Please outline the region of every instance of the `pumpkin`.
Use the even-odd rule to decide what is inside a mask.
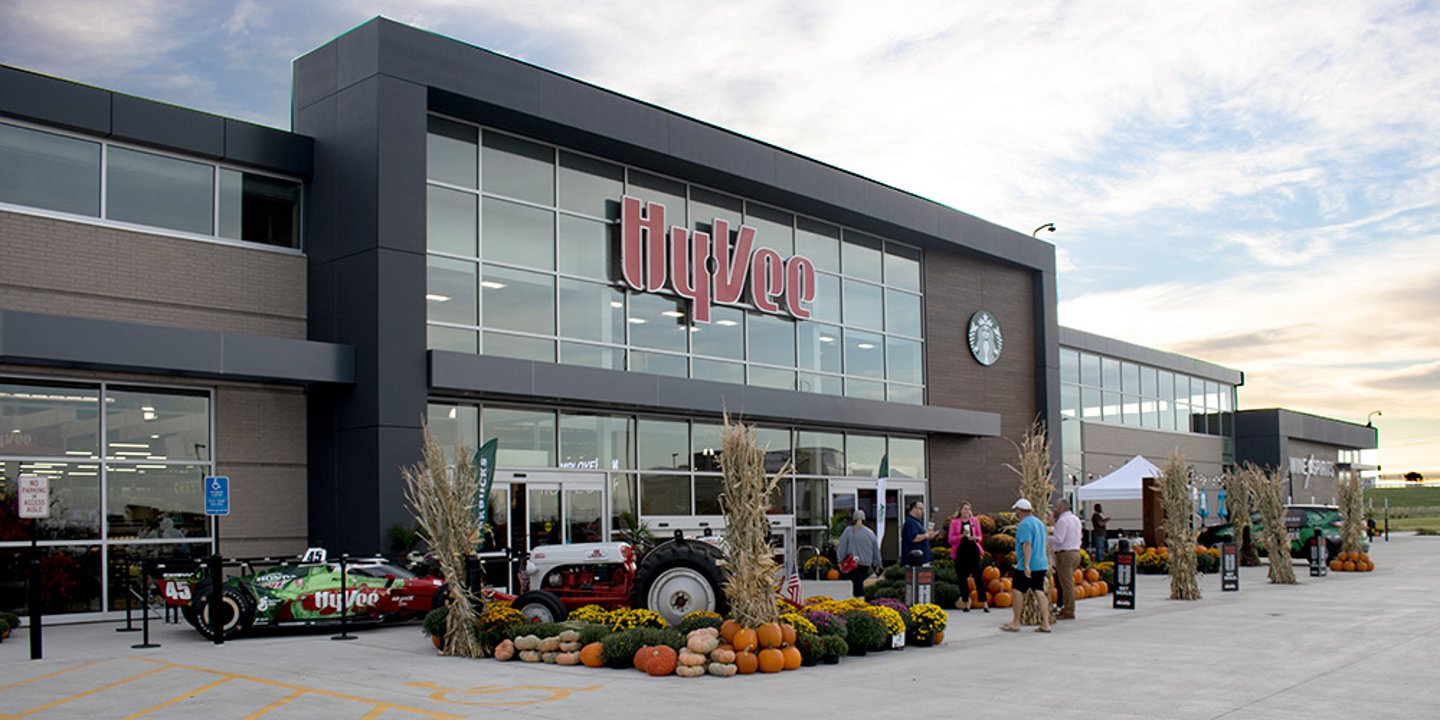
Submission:
[[[1078,585],[1085,581],[1085,573],[1078,569],[1073,572],[1073,582]]]
[[[791,645],[780,650],[783,660],[783,670],[787,671],[797,669],[802,666],[803,657],[799,649]]]
[[[493,652],[494,658],[501,661],[508,661],[514,658],[517,651],[515,646],[511,639],[506,639],[497,645]]]
[[[442,649],[443,643],[442,637],[439,635],[432,635],[430,638],[434,647],[438,650]],[[9,633],[8,629],[0,638],[8,638]]]
[[[736,665],[731,663],[712,662],[708,665],[707,670],[710,674],[719,677],[732,677],[737,673],[738,669]]]
[[[525,651],[528,650],[535,650],[539,648],[541,642],[540,638],[534,635],[527,635],[514,638],[514,644],[517,650]]]
[[[541,652],[541,659],[544,664],[554,664],[557,662],[557,658],[560,653],[556,652]]]
[[[578,652],[582,647],[579,642],[560,642],[558,650],[560,652]]]
[[[773,648],[767,648],[760,651],[758,655],[758,666],[761,673],[774,673],[779,672],[784,669],[785,661],[783,654],[780,650]]]
[[[944,636],[944,631],[938,631],[933,634],[932,641],[933,645],[939,645],[943,642]]]
[[[1329,564],[1329,570],[1338,572],[1342,570],[1343,566],[1343,562],[1337,558],[1338,559],[1331,560]]]
[[[561,632],[558,636],[558,638],[561,643],[580,642],[580,633],[575,630],[568,630]]]
[[[554,660],[557,665],[571,666],[578,665],[580,661],[579,652],[561,652],[556,654]]]
[[[1108,584],[1105,580],[1098,581],[1099,591],[1099,595],[1105,595],[1109,594],[1109,589]]]
[[[702,655],[706,655],[717,648],[719,644],[718,638],[697,631],[691,633],[687,638],[686,646],[689,651]]]
[[[705,667],[701,666],[690,666],[682,665],[675,668],[675,674],[681,677],[690,678],[694,678],[703,677],[706,673]]]
[[[967,591],[972,593],[976,591],[977,587],[973,576],[966,577]]]
[[[996,605],[996,601],[1000,594],[992,593],[987,593],[987,604],[994,606]]]
[[[714,662],[726,664],[733,664],[736,660],[736,653],[731,649],[726,647],[722,647],[716,649],[710,653],[709,658]]]
[[[1342,563],[1342,569],[1347,572],[1352,572],[1355,570],[1356,562],[1348,560]]]
[[[1001,580],[995,579],[997,580],[990,580],[987,584],[987,592],[994,594],[998,594],[1003,591],[1006,591]]]
[[[984,568],[982,572],[982,580],[987,581],[1000,579],[1001,574],[999,568],[993,565]]]
[[[1351,553],[1347,551],[1342,551],[1335,557],[1342,565],[1345,561],[1350,560]]]
[[[678,664],[678,656],[676,651],[668,646],[659,645],[648,648],[648,656],[645,661],[645,671],[652,677],[664,676],[673,674]]]
[[[750,674],[755,672],[758,668],[758,658],[754,653],[747,651],[741,651],[736,653],[735,658],[735,663],[738,674]]]
[[[632,659],[632,665],[637,671],[646,672],[646,664],[650,658],[647,651],[651,649],[650,646],[643,646],[637,650]]]
[[[1049,598],[1052,604],[1057,602],[1058,598],[1058,589],[1053,586],[1049,589],[1048,594]]]
[[[580,659],[581,663],[588,667],[596,668],[605,666],[605,662],[602,655],[603,651],[603,645],[599,642],[592,642],[581,649],[580,654]]]
[[[733,644],[733,639],[736,633],[741,627],[737,620],[731,619],[727,619],[722,624],[720,630],[720,635],[724,642],[728,644]]]
[[[756,628],[756,633],[758,642],[761,648],[777,648],[782,644],[783,636],[779,624],[773,623],[765,623]]]
[[[542,639],[539,645],[538,650],[543,653],[548,652],[555,652],[559,650],[561,641],[556,637]]]
[[[1359,559],[1364,561],[1369,562],[1370,560],[1368,553],[1362,552],[1359,555]]]
[[[1365,563],[1365,572],[1372,572],[1375,568],[1375,564],[1371,561],[1366,560]]]
[[[678,655],[678,661],[680,665],[693,667],[706,665],[708,659],[705,655],[693,652],[687,648],[681,650]]]
[[[797,633],[794,627],[789,624],[782,623],[779,626],[782,638],[782,642],[786,645],[794,645],[797,638]]]
[[[992,604],[997,608],[1008,608],[1012,606],[1012,596],[1008,594],[998,594],[992,600]]]
[[[1005,578],[1001,580],[1002,586],[1002,592],[1006,593],[1010,593],[1013,589],[1013,581],[1009,578]]]
[[[970,593],[970,599],[972,604],[978,604],[981,600],[980,593],[976,591],[972,590]]]
[[[1086,581],[1095,582],[1100,580],[1100,573],[1094,567],[1086,570],[1084,574]]]
[[[1087,590],[1083,584],[1074,586],[1075,600],[1081,600],[1085,599],[1089,596]]]
[[[841,575],[837,569],[832,568],[827,571],[826,575],[826,579],[830,581],[836,581],[840,579]]]
[[[541,661],[541,654],[535,650],[523,650],[518,653],[520,661],[533,663]]]
[[[748,628],[740,628],[734,633],[732,643],[737,650],[746,651],[754,651],[757,647],[758,642],[756,630]]]

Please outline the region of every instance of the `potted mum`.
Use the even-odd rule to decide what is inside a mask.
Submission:
[[[942,637],[949,617],[938,605],[926,603],[913,605],[910,609],[910,616],[907,628],[911,643],[921,646],[929,646],[937,643],[937,638]]]

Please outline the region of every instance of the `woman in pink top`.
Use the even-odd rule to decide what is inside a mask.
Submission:
[[[988,613],[989,609],[986,603],[986,588],[983,578],[981,562],[984,553],[981,543],[982,535],[979,520],[974,516],[969,502],[965,501],[961,504],[956,517],[951,520],[948,530],[948,535],[963,602],[962,610],[969,613],[971,602],[971,596],[967,587],[966,578],[973,578],[980,605],[984,612]]]

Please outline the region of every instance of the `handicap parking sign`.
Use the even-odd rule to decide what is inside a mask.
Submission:
[[[211,476],[204,479],[205,514],[213,516],[229,515],[230,509],[229,476]]]

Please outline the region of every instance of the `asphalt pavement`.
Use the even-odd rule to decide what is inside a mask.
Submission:
[[[415,624],[358,631],[356,641],[332,641],[333,631],[272,633],[213,646],[185,625],[151,625],[156,649],[132,650],[140,635],[116,632],[114,623],[46,627],[44,661],[29,661],[26,629],[0,645],[0,719],[107,718],[454,718],[509,717],[610,719],[649,716],[728,717],[762,713],[770,716],[880,718],[904,717],[1191,718],[1427,718],[1440,716],[1440,685],[1434,679],[1440,634],[1440,537],[1395,536],[1371,550],[1377,571],[1309,578],[1297,564],[1297,586],[1270,586],[1264,568],[1243,568],[1239,593],[1221,593],[1218,575],[1201,576],[1203,600],[1168,601],[1168,576],[1139,576],[1137,610],[1111,610],[1109,597],[1079,601],[1078,620],[1058,623],[1053,634],[999,632],[1008,611],[952,613],[943,646],[887,652],[782,674],[721,679],[648,678],[636,672],[439,657]],[[844,583],[807,583],[807,594],[844,594]]]

